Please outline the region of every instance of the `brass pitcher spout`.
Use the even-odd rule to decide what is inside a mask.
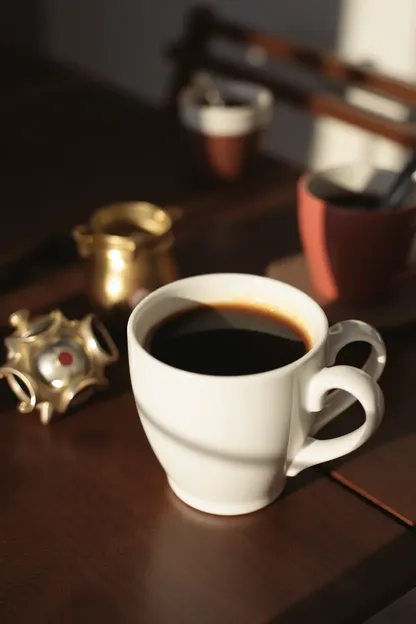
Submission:
[[[91,255],[94,245],[94,235],[88,225],[79,225],[72,229],[72,236],[75,241],[77,245],[78,251],[82,258],[86,258]]]

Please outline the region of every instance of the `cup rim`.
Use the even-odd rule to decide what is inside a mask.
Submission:
[[[96,233],[119,238],[133,238],[138,235],[130,235],[126,236],[111,234],[108,231],[114,221],[122,220],[138,226],[144,230],[144,234],[138,236],[141,238],[144,236],[151,236],[160,237],[164,235],[172,229],[172,219],[167,210],[155,204],[144,201],[131,201],[121,201],[108,204],[101,206],[93,212],[90,218],[90,225],[93,232]],[[150,223],[152,227],[147,226]]]
[[[359,161],[357,162],[352,162],[339,165],[316,171],[305,171],[299,176],[298,183],[302,185],[304,189],[308,191],[311,195],[313,194],[309,187],[311,182],[317,179],[327,179],[338,172],[341,173],[348,170],[357,170],[376,171],[393,174],[401,172],[399,167],[388,167],[372,165],[365,161]]]
[[[127,335],[129,351],[133,348],[138,349],[148,362],[160,367],[167,372],[201,381],[234,384],[242,381],[251,382],[268,379],[274,377],[280,377],[292,372],[315,357],[326,341],[329,329],[328,319],[324,311],[318,303],[308,295],[292,285],[264,276],[239,273],[215,273],[192,276],[180,279],[165,285],[148,294],[136,305],[130,314],[127,326]],[[140,341],[136,338],[134,330],[137,319],[143,308],[151,305],[153,300],[159,298],[161,294],[170,292],[174,285],[190,283],[195,280],[210,278],[214,275],[220,279],[247,278],[275,283],[280,287],[297,294],[313,307],[321,325],[320,335],[318,339],[313,341],[312,347],[300,358],[282,367],[263,372],[234,376],[220,375],[222,376],[204,374],[183,370],[162,362],[149,353]]]
[[[184,126],[189,129],[213,135],[230,136],[246,134],[255,130],[265,128],[271,120],[275,101],[272,91],[266,87],[249,81],[245,81],[215,77],[216,81],[225,93],[229,93],[235,96],[242,93],[250,94],[246,104],[236,106],[202,105],[197,101],[199,96],[195,86],[191,85],[186,86],[178,95],[179,115]]]
[[[330,198],[326,198],[321,194],[315,193],[311,188],[312,183],[318,180],[336,183],[336,175],[341,174],[346,171],[364,171],[368,173],[377,172],[394,175],[400,173],[400,167],[395,167],[377,166],[365,161],[358,161],[332,167],[318,171],[311,171],[302,173],[299,178],[297,183],[298,187],[310,197],[318,201],[323,202],[329,205],[331,209],[343,212],[349,215],[359,215],[364,219],[374,219],[374,217],[384,219],[398,218],[405,212],[416,211],[416,201],[407,201],[399,210],[389,211],[375,211],[355,210],[352,212],[350,208],[341,204],[333,203]],[[382,193],[375,191],[376,195],[381,197]],[[413,181],[416,190],[416,177]],[[351,192],[355,192],[352,188]]]
[[[197,101],[199,97],[197,89],[194,85],[188,85],[181,90],[178,97],[183,104],[191,104],[203,109],[226,111],[239,111],[243,109],[250,109],[253,107],[258,107],[267,108],[274,104],[274,97],[270,89],[264,86],[251,81],[247,81],[221,78],[215,77],[216,82],[222,87],[223,91],[236,97],[243,92],[247,94],[251,92],[246,103],[242,104],[229,106],[201,104]]]

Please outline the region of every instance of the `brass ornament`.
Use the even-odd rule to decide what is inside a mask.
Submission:
[[[69,408],[88,398],[96,389],[107,385],[108,381],[104,374],[105,367],[118,359],[118,350],[107,331],[94,314],[90,314],[79,320],[70,320],[59,310],[31,318],[28,310],[19,310],[10,316],[9,322],[15,331],[5,339],[7,361],[0,369],[0,378],[5,377],[11,389],[19,400],[18,409],[20,413],[31,413],[35,408],[39,409],[41,422],[47,425],[51,420],[54,412],[65,413]]]

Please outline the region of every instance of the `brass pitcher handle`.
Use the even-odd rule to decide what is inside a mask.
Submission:
[[[184,209],[178,206],[173,206],[166,209],[167,212],[173,223],[179,220],[183,217],[184,213]]]
[[[75,227],[72,231],[72,236],[76,243],[78,248],[78,251],[81,257],[86,258],[92,253],[94,240],[94,236],[91,231],[87,225],[80,225]]]

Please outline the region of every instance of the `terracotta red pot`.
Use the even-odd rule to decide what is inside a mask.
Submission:
[[[395,176],[395,172],[374,169],[361,164],[337,169],[326,173],[308,174],[301,177],[298,184],[298,224],[303,247],[313,284],[317,292],[328,301],[342,301],[350,303],[371,303],[383,297],[388,291],[393,282],[410,272],[408,261],[416,225],[416,184],[405,205],[393,211],[365,210],[357,206],[353,208],[336,203],[342,189],[359,193],[369,193],[380,196],[385,193]]]

